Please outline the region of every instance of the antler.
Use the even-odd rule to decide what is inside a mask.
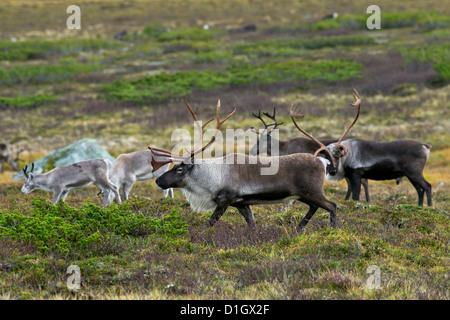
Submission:
[[[273,129],[271,129],[271,131],[277,128],[277,126],[283,124],[283,122],[277,122],[276,117],[276,107],[273,108],[273,113],[272,117],[269,113],[265,112],[262,113],[267,116],[269,118],[274,121],[274,123],[270,125],[274,125]]]
[[[207,148],[213,144],[222,125],[236,112],[236,108],[227,116],[222,120],[220,120],[220,99],[217,104],[216,119],[216,123],[215,134],[211,139],[206,145],[202,147],[203,137],[203,133],[205,126],[215,119],[213,118],[207,121],[200,127],[197,116],[198,105],[194,113],[186,98],[185,103],[198,127],[200,132],[198,140],[194,147],[189,151],[182,155],[174,154],[171,152],[163,149],[148,147],[152,151],[154,155],[158,156],[169,157],[169,160],[159,161],[152,157],[152,165],[155,165],[159,167],[163,165],[174,161],[175,160],[179,160],[183,161],[189,158],[193,158],[197,154],[204,151]]]
[[[354,125],[358,119],[360,114],[361,100],[361,99],[358,92],[354,89],[353,88],[354,93],[353,94],[355,101],[349,105],[359,108],[358,109],[357,114],[351,125],[347,128],[345,128],[344,132],[336,144],[334,149],[335,153],[337,152],[337,148],[340,147],[342,148],[344,152],[340,152],[340,155],[337,157],[342,157],[346,155],[348,153],[348,149],[343,145],[341,143],[343,139],[349,131]]]
[[[29,178],[29,174],[28,176],[27,171],[28,166],[27,165],[22,169],[24,173],[24,174],[27,179]],[[31,168],[30,173],[32,173],[34,169],[34,163],[32,163],[32,167]]]
[[[269,127],[262,118],[261,115],[261,109],[260,111],[259,109],[258,114],[257,116],[253,111],[252,114],[253,116],[260,120],[263,124],[266,130]]]
[[[226,116],[224,120],[220,121],[220,99],[219,99],[217,104],[216,115],[216,123],[215,134],[207,144],[199,150],[195,151],[191,151],[190,157],[192,158],[193,157],[197,154],[204,151],[207,148],[212,145],[215,141],[218,133],[222,125],[236,112],[236,108],[227,116]],[[205,124],[202,128],[202,133],[205,126]],[[214,118],[209,121],[206,124],[213,120]]]
[[[259,110],[258,115],[252,112],[252,115],[258,119],[263,123],[264,127],[264,129],[267,129],[272,126],[274,127],[270,130],[271,131],[267,130],[269,134],[272,130],[273,130],[277,128],[277,126],[283,124],[283,122],[277,122],[276,119],[276,107],[274,107],[273,111],[273,115],[271,115],[268,113],[267,112],[263,112],[263,115],[267,116],[269,118],[274,121],[274,122],[270,124],[266,124],[264,120],[262,119],[261,114],[261,110]],[[252,126],[252,128],[256,133],[256,131]]]
[[[299,112],[302,110],[295,110],[297,109],[292,103],[290,110],[290,115],[293,122],[297,129],[317,143],[320,147],[314,154],[314,156],[318,157],[316,156],[323,150],[329,153],[331,159],[333,163],[333,166],[336,167],[336,164],[334,160],[333,156],[328,148],[322,143],[317,139],[310,134],[308,133],[299,126],[295,120],[295,118],[302,118],[305,116]]]

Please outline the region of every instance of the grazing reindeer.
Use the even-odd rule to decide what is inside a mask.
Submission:
[[[19,158],[19,154],[24,150],[20,150],[16,153],[16,157],[14,157],[12,152],[7,143],[0,143],[0,173],[3,173],[4,169],[4,162],[7,162],[13,170],[18,171],[19,171],[18,164]]]
[[[193,162],[194,155],[202,151],[212,143],[216,136],[204,147],[198,151],[194,148],[189,153],[182,156],[175,155],[159,150],[154,150],[156,154],[171,156],[173,161],[177,158],[184,161],[175,166],[156,180],[156,184],[162,188],[181,188],[194,211],[214,211],[209,220],[208,226],[213,226],[229,206],[236,207],[244,217],[250,227],[255,227],[255,220],[250,205],[286,202],[290,200],[298,200],[310,206],[309,210],[298,226],[298,231],[302,231],[319,207],[329,211],[329,220],[332,227],[336,227],[336,204],[325,197],[323,187],[327,167],[336,165],[334,159],[330,156],[331,162],[322,157],[316,157],[320,151],[330,152],[325,146],[298,126],[294,118],[304,117],[291,107],[291,118],[298,129],[322,146],[314,154],[298,153],[276,157],[258,157],[236,154],[230,154],[220,158],[204,159],[200,161]],[[278,163],[278,171],[270,175],[262,175],[262,169],[267,168],[268,163]],[[234,112],[223,121],[219,121],[220,100],[217,107],[217,123],[216,130],[219,130],[224,121],[230,117]],[[245,158],[244,164],[237,158]]]
[[[266,112],[262,113],[274,122],[268,125],[262,118],[260,110],[257,115],[252,112],[252,115],[261,121],[264,126],[263,132],[259,135],[256,143],[250,150],[249,155],[257,155],[264,152],[271,156],[272,154],[272,143],[278,144],[279,155],[284,155],[296,153],[307,153],[314,154],[316,150],[320,147],[315,141],[307,138],[299,137],[288,140],[278,140],[271,136],[272,131],[284,122],[277,122],[276,117],[276,110],[274,106],[273,116]],[[369,188],[367,179],[360,179],[364,189],[367,202],[370,202]],[[346,178],[347,186],[347,193],[344,200],[349,200],[352,193],[351,181]],[[327,145],[337,142],[339,139],[318,139],[322,144]],[[262,135],[266,135],[266,139],[260,139]],[[251,131],[257,132],[253,127]],[[274,128],[269,129],[272,125]]]
[[[119,191],[122,187],[121,198],[122,201],[126,201],[133,186],[136,181],[142,181],[156,178],[169,170],[170,164],[166,164],[160,167],[153,167],[149,161],[149,160],[153,158],[152,151],[148,150],[143,150],[126,154],[122,154],[118,156],[110,173],[109,177],[111,182],[118,187]],[[109,205],[111,204],[114,198],[114,193],[108,190],[102,194],[102,200],[104,204]],[[169,189],[164,191],[164,197],[170,195],[173,199],[173,190]],[[166,160],[168,157],[157,157],[161,160]]]
[[[53,192],[52,202],[56,205],[61,198],[64,201],[71,190],[83,188],[93,184],[95,185],[104,193],[108,190],[112,191],[119,204],[121,202],[117,187],[109,181],[109,166],[113,166],[110,160],[104,159],[92,159],[68,165],[60,166],[44,174],[33,174],[34,164],[33,162],[29,175],[27,172],[27,166],[23,169],[26,179],[21,191],[26,194],[31,193],[33,190],[38,189]]]
[[[402,177],[406,176],[415,188],[418,194],[418,205],[423,206],[424,192],[427,196],[428,206],[432,207],[432,187],[423,176],[423,170],[429,156],[431,145],[412,139],[404,139],[387,142],[381,142],[368,140],[354,139],[348,139],[339,145],[333,144],[327,145],[337,163],[337,173],[327,175],[327,180],[331,182],[337,182],[345,178],[351,180],[353,200],[359,200],[361,179],[384,180],[397,179],[397,185]]]

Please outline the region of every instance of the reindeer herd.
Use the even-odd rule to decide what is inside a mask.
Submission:
[[[236,109],[221,120],[220,115],[220,99],[217,104],[215,133],[209,142],[203,145],[203,133],[205,128],[214,118],[207,121],[201,127],[197,115],[198,108],[194,111],[185,98],[185,104],[199,130],[200,134],[193,148],[180,155],[163,149],[150,147],[146,150],[120,155],[113,165],[106,159],[94,159],[58,167],[46,173],[33,174],[34,163],[29,171],[26,165],[23,169],[26,179],[21,192],[29,193],[36,189],[54,192],[52,201],[55,205],[60,199],[64,201],[71,190],[83,188],[93,184],[99,188],[103,206],[109,206],[115,198],[118,204],[127,200],[135,182],[156,178],[156,185],[164,190],[164,196],[173,196],[173,188],[180,188],[194,211],[203,212],[213,212],[207,226],[213,226],[229,207],[237,208],[251,228],[255,228],[255,219],[250,206],[255,205],[281,203],[296,200],[309,205],[309,209],[297,228],[302,231],[319,207],[329,212],[330,227],[336,227],[336,204],[324,195],[324,181],[337,182],[346,179],[348,187],[346,199],[359,200],[362,184],[365,191],[366,201],[370,202],[368,180],[398,180],[406,176],[418,193],[418,204],[422,207],[425,193],[428,206],[432,206],[431,185],[423,178],[423,170],[429,155],[431,146],[416,140],[406,139],[385,142],[357,139],[344,139],[360,117],[361,99],[356,89],[352,94],[356,100],[350,105],[357,109],[355,118],[338,139],[317,139],[302,128],[296,120],[305,116],[293,105],[290,110],[290,116],[296,128],[309,138],[298,137],[287,141],[277,140],[270,135],[283,122],[277,122],[275,108],[272,114],[262,113],[274,122],[267,125],[260,113],[252,115],[262,122],[264,129],[259,131],[257,142],[250,150],[248,155],[233,153],[222,157],[204,158],[195,158],[215,142],[222,125],[235,113]],[[0,143],[0,167],[3,171],[3,161],[7,161],[17,171],[18,155],[14,158],[8,148]],[[272,174],[261,174],[274,162],[278,169]],[[278,144],[278,155],[272,152],[274,142]],[[265,135],[268,139],[261,139]]]

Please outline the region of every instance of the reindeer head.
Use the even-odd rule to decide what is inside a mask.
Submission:
[[[340,159],[345,157],[348,153],[348,149],[345,144],[342,143],[344,138],[350,130],[354,125],[358,119],[360,114],[361,100],[358,92],[354,89],[353,95],[356,100],[349,105],[358,108],[355,118],[349,127],[345,128],[344,132],[340,138],[336,143],[331,144],[327,146],[333,156],[333,160],[339,165],[340,163]],[[330,175],[334,175],[338,172],[334,173],[330,172]]]
[[[194,120],[200,131],[199,137],[197,142],[193,148],[182,155],[174,154],[168,151],[162,149],[149,147],[152,152],[152,157],[151,162],[153,167],[160,167],[163,165],[176,161],[182,162],[173,167],[173,168],[162,175],[155,181],[158,186],[164,189],[171,188],[181,188],[185,185],[188,174],[195,166],[194,161],[195,155],[200,153],[213,144],[221,127],[236,111],[235,108],[224,120],[220,120],[220,101],[218,99],[216,115],[216,129],[215,134],[207,144],[202,147],[203,141],[203,132],[206,125],[215,119],[213,118],[207,121],[201,128],[197,116],[198,107],[194,112],[185,98],[185,103]],[[154,156],[166,157],[167,160],[160,161]]]
[[[30,193],[34,190],[36,189],[37,185],[35,184],[33,171],[34,169],[34,163],[32,163],[31,169],[29,174],[28,175],[27,170],[28,166],[26,166],[22,169],[24,174],[26,178],[25,182],[21,190],[22,192],[26,194]]]
[[[276,129],[280,125],[284,122],[277,122],[276,117],[276,106],[273,109],[273,116],[266,112],[262,113],[273,121],[274,123],[268,124],[262,119],[261,114],[261,110],[259,110],[258,115],[252,112],[252,115],[263,123],[264,129],[258,131],[253,127],[250,129],[254,132],[258,134],[257,142],[255,144],[250,150],[249,153],[254,156],[262,153],[266,153],[271,156],[271,141],[272,143],[271,135],[272,131]],[[270,129],[270,127],[274,127]]]
[[[356,122],[359,116],[360,112],[361,99],[357,91],[353,88],[355,101],[351,105],[358,108],[357,114],[354,120],[351,125],[347,128],[345,128],[344,132],[336,143],[325,146],[321,142],[305,131],[301,129],[295,120],[295,118],[300,118],[304,117],[292,104],[290,114],[295,125],[299,130],[310,138],[317,143],[320,147],[314,154],[316,157],[320,152],[326,158],[330,161],[330,163],[327,168],[327,172],[331,175],[336,175],[338,172],[339,159],[345,156],[349,152],[346,146],[341,143],[343,139]]]

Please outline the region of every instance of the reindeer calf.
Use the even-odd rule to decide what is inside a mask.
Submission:
[[[104,159],[94,159],[79,162],[70,165],[60,166],[44,174],[33,174],[34,164],[33,162],[30,174],[26,173],[27,166],[23,169],[26,179],[21,191],[26,194],[30,193],[34,190],[38,189],[53,192],[52,202],[56,205],[61,198],[64,202],[70,190],[80,189],[93,184],[97,186],[103,193],[111,191],[115,196],[118,202],[121,203],[121,201],[117,186],[112,183],[109,179],[109,166],[113,166],[110,160]]]
[[[169,170],[170,164],[168,163],[160,167],[152,166],[151,162],[153,155],[151,150],[143,150],[126,154],[122,154],[118,156],[110,173],[109,177],[111,182],[118,187],[118,190],[122,189],[121,195],[123,201],[126,201],[133,186],[136,181],[143,181],[155,178],[157,178]],[[106,205],[110,205],[114,199],[114,195],[115,194],[108,190],[102,194],[102,202]],[[173,199],[173,191],[172,188],[164,190],[164,197],[170,195]],[[167,157],[157,157],[164,160],[168,158]]]

